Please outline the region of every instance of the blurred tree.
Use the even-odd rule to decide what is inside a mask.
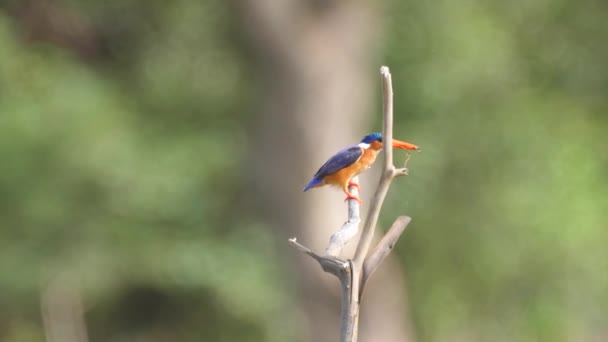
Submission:
[[[34,41],[42,41],[49,42],[73,52],[84,59],[97,59],[101,57],[104,46],[100,34],[85,14],[68,5],[63,0],[27,0],[19,1],[7,0],[5,6],[8,13],[15,18],[20,30],[26,39]]]

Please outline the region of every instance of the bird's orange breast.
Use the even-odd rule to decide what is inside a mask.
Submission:
[[[323,180],[323,184],[329,184],[338,186],[342,188],[347,188],[347,185],[351,178],[361,173],[370,167],[374,162],[377,156],[378,151],[369,148],[363,150],[363,153],[359,160],[352,164],[346,167],[331,175],[326,176]]]

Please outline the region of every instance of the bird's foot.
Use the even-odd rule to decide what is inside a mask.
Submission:
[[[345,191],[345,192],[347,196],[344,201],[346,202],[347,200],[352,199],[356,200],[359,204],[361,204],[364,202],[357,196],[355,196],[351,194],[350,193]]]
[[[351,181],[349,181],[348,186],[349,187],[353,186],[356,187],[359,192],[361,191],[359,184],[355,182]]]

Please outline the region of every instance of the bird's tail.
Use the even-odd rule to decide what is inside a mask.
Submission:
[[[303,190],[304,192],[316,186],[318,186],[322,184],[322,180],[315,178],[313,178]]]

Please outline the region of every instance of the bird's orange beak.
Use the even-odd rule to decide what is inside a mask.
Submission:
[[[394,148],[396,148],[408,150],[419,150],[420,148],[416,145],[406,142],[394,139],[393,138],[392,144]]]

